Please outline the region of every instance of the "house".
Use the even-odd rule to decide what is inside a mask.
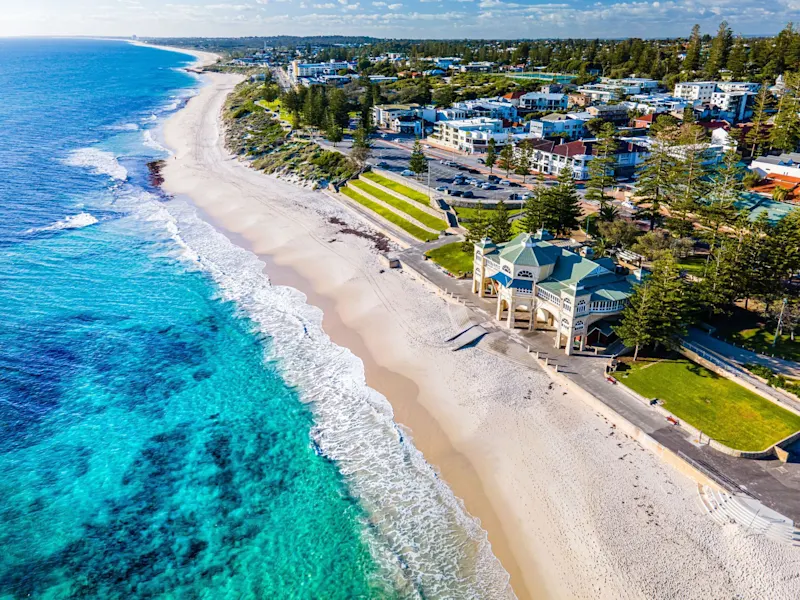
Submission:
[[[627,124],[629,120],[628,109],[624,104],[616,104],[614,105],[608,105],[590,106],[586,108],[586,112],[590,114],[594,118],[599,118],[615,124]]]
[[[634,118],[634,128],[642,128],[649,129],[654,122],[657,115],[654,113],[650,113],[640,116]]]
[[[459,70],[463,73],[473,72],[486,73],[492,72],[492,71],[495,66],[494,62],[484,61],[478,61],[460,65]]]
[[[568,98],[566,94],[555,94],[536,92],[532,92],[520,96],[520,109],[530,111],[538,111],[565,110],[568,106]]]
[[[398,77],[377,75],[369,75],[369,79],[371,83],[379,84],[384,83],[392,83],[398,81]]]
[[[446,75],[446,71],[443,70],[439,68],[435,68],[433,69],[427,70],[422,73],[426,76],[433,77],[442,77]]]
[[[521,106],[520,105],[520,101],[521,97],[527,93],[523,91],[512,91],[502,96],[502,100],[509,102],[517,107]]]
[[[447,70],[456,65],[461,63],[461,57],[438,57],[431,60],[439,70],[440,69]]]
[[[783,153],[778,156],[762,156],[754,159],[750,165],[750,169],[756,171],[763,177],[770,175],[782,175],[792,177],[800,177],[800,153],[795,152],[793,153]]]
[[[585,94],[579,93],[569,93],[568,96],[568,106],[572,106],[585,107],[591,104],[592,102],[591,98]]]
[[[390,105],[377,105],[373,107],[373,121],[376,127],[398,133],[421,136],[424,131],[424,121],[434,122],[437,114],[433,108],[424,107],[418,104],[392,104]]]
[[[541,230],[535,234],[523,233],[506,243],[493,243],[491,239],[485,238],[474,245],[474,259],[472,292],[483,298],[497,298],[496,319],[505,322],[509,328],[523,327],[530,331],[543,327],[555,329],[555,348],[561,348],[565,343],[565,351],[569,356],[575,350],[584,350],[588,333],[598,323],[620,314],[631,296],[634,283],[641,280],[641,270],[638,276],[628,276],[622,273],[609,257],[592,260],[554,243],[551,235]]]
[[[528,122],[529,130],[533,137],[542,138],[556,136],[561,136],[570,139],[575,139],[583,136],[585,132],[585,120],[572,117],[568,114],[552,113],[537,119],[533,119]]]
[[[587,180],[589,176],[588,165],[596,153],[596,140],[582,140],[560,143],[549,140],[538,140],[532,139],[526,143],[530,151],[531,168],[535,171],[547,175],[557,175],[566,168],[571,170],[573,178],[577,180]],[[632,175],[639,164],[644,161],[649,154],[645,145],[629,140],[620,140],[614,156],[615,162],[615,173],[621,175]],[[515,152],[521,152],[519,148]]]

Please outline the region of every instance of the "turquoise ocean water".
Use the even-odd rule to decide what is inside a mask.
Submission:
[[[200,81],[179,69],[192,61],[185,55],[111,41],[65,40],[0,40],[0,285],[0,598],[508,598],[508,577],[492,554],[484,533],[394,423],[387,401],[364,385],[363,367],[348,351],[334,346],[321,330],[321,315],[295,290],[271,287],[256,257],[236,247],[199,218],[186,200],[168,198],[150,185],[146,162],[168,155],[159,142],[159,124],[194,92]]]

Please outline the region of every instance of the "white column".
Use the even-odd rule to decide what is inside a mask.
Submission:
[[[498,294],[497,301],[497,305],[496,318],[498,321],[501,320],[502,316],[502,295]]]
[[[510,330],[514,328],[515,320],[515,302],[513,296],[510,301],[509,306],[507,320],[507,326]]]
[[[554,345],[555,348],[560,348],[561,342],[561,332],[560,325],[558,325],[556,331],[556,335]]]
[[[585,350],[586,334],[582,334],[580,337],[580,351],[584,351]]]
[[[573,351],[574,341],[574,336],[570,333],[567,337],[565,351],[567,355],[571,355]]]

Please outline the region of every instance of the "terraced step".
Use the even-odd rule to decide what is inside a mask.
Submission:
[[[382,204],[369,198],[355,189],[348,186],[340,188],[340,192],[347,197],[373,213],[379,218],[404,231],[408,234],[417,239],[424,242],[432,241],[438,238],[438,234],[432,233],[427,229],[421,227],[402,217]]]
[[[447,229],[447,223],[439,218],[433,216],[414,205],[406,201],[402,200],[382,189],[363,180],[352,180],[348,184],[358,189],[360,193],[378,202],[397,213],[402,217],[407,219],[422,227],[437,233]]]

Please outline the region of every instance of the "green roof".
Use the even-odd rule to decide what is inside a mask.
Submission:
[[[500,252],[500,258],[508,261],[515,265],[536,267],[554,264],[561,253],[560,249],[547,242],[541,240],[528,233],[524,233],[517,236],[505,245]]]

